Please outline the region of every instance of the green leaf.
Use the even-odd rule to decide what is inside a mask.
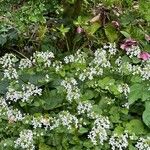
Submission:
[[[1,80],[0,83],[0,94],[4,94],[7,90],[7,88],[9,85],[8,80]]]
[[[46,110],[52,110],[53,109],[61,106],[63,101],[64,97],[62,94],[57,92],[57,90],[53,90],[49,91],[45,91],[41,97],[34,100],[35,101],[41,101],[39,100],[44,101],[44,105],[42,107]]]
[[[115,133],[119,135],[120,135],[124,133],[124,128],[119,125],[115,128],[114,133]]]
[[[3,46],[7,41],[7,40],[6,36],[2,35],[0,35],[0,45]]]
[[[132,104],[139,99],[141,99],[143,101],[149,100],[150,98],[150,93],[148,89],[147,84],[146,86],[143,82],[143,84],[136,83],[134,84],[130,87],[129,99],[128,97],[129,104]]]
[[[128,133],[132,133],[137,135],[141,135],[146,133],[146,131],[142,122],[143,121],[141,121],[137,119],[134,119],[132,120],[128,123],[126,125],[126,130],[130,132]]]
[[[93,91],[91,90],[86,90],[84,95],[83,96],[84,99],[89,100],[93,98],[95,96]]]
[[[112,25],[107,25],[105,28],[105,32],[107,39],[108,37],[109,42],[113,42],[111,43],[115,42],[118,38],[118,35],[116,30],[115,29]]]
[[[83,127],[79,128],[78,132],[81,134],[87,133],[88,131],[88,129]]]
[[[150,102],[148,100],[145,104],[145,111],[143,113],[142,117],[145,124],[150,128]]]
[[[132,82],[135,83],[141,83],[142,82],[142,78],[139,76],[133,76],[131,79]]]
[[[121,31],[119,32],[127,38],[130,38],[132,36],[130,34],[125,31]]]
[[[100,23],[96,22],[92,24],[90,25],[92,26],[84,27],[87,33],[92,36],[101,26]]]
[[[134,146],[130,144],[129,146],[129,150],[137,150]]]
[[[56,149],[47,145],[43,143],[40,143],[39,146],[39,150],[56,150]]]

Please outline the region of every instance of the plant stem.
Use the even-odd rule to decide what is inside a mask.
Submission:
[[[68,42],[67,37],[65,35],[66,47],[67,45],[67,50],[70,51],[69,45]]]

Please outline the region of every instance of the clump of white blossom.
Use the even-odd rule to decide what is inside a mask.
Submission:
[[[72,100],[76,100],[80,98],[80,90],[77,85],[78,85],[77,81],[73,78],[71,78],[69,79],[63,80],[61,83],[61,84],[66,90],[67,95],[66,98],[69,102],[72,102]]]
[[[107,43],[109,44],[104,44],[103,49],[109,50],[107,51],[111,54],[109,55],[116,55],[117,50],[118,51],[116,47],[116,43]]]
[[[32,130],[24,130],[20,132],[19,137],[14,143],[15,143],[15,148],[20,148],[28,150],[34,150],[35,149],[33,137],[33,133]]]
[[[127,133],[123,134],[120,135],[116,134],[112,135],[110,139],[109,140],[109,144],[111,145],[111,149],[114,150],[119,149],[117,150],[122,150],[127,149],[129,142],[128,144],[128,139],[129,137]]]
[[[15,68],[15,63],[19,60],[12,54],[7,54],[7,53],[1,58],[0,59],[0,65],[2,65],[3,70],[4,74],[4,78],[13,79],[17,79],[18,77],[17,70]]]
[[[94,125],[91,131],[89,132],[88,137],[94,145],[100,144],[102,145],[104,144],[104,140],[105,141],[108,139],[107,130],[108,129],[110,128],[110,123],[107,117],[100,116],[94,121]]]
[[[107,57],[107,53],[106,50],[102,49],[97,49],[94,53],[94,58],[90,64],[90,66],[95,65],[97,67],[102,67],[107,68],[105,67],[110,67],[111,65]]]
[[[24,119],[24,115],[22,114],[20,110],[16,109],[13,109],[13,107],[9,107],[8,104],[7,104],[5,99],[4,98],[0,98],[0,116],[4,116],[7,117],[9,123],[17,122],[18,121],[22,121]]]
[[[0,58],[0,66],[1,64],[3,68],[8,68],[15,67],[15,64],[18,60],[15,55],[6,53],[3,57]]]
[[[70,55],[65,57],[64,60],[64,61],[66,64],[73,63],[80,63],[81,64],[86,62],[85,57],[86,59],[86,54],[80,50],[78,50],[74,55]]]
[[[37,87],[37,86],[34,85],[28,82],[28,84],[23,84],[21,89],[22,90],[18,91],[11,86],[8,87],[8,90],[6,94],[6,100],[8,100],[16,102],[19,100],[22,100],[20,101],[24,102],[29,100],[31,96],[41,95],[42,93],[42,89]]]
[[[26,68],[31,68],[33,66],[32,62],[33,61],[27,58],[23,59],[21,59],[19,64],[19,68],[22,70]]]
[[[139,56],[141,52],[140,48],[138,47],[140,46],[133,46],[135,45],[132,46],[126,50],[126,54],[129,55],[130,58]]]
[[[145,138],[141,137],[138,141],[135,146],[138,150],[150,150],[150,137]]]
[[[47,130],[47,129],[50,125],[50,119],[49,118],[45,118],[42,116],[38,117],[33,117],[31,123],[34,129],[38,128],[42,128],[43,125],[46,130]]]
[[[88,102],[84,101],[86,102],[80,102],[77,107],[77,110],[78,114],[87,114],[91,112],[92,110],[92,104]]]
[[[94,77],[95,76],[99,76],[103,75],[103,69],[99,67],[94,67],[90,66],[92,67],[88,67],[82,71],[83,72],[79,74],[79,78],[82,82],[83,81],[86,79],[92,80]]]
[[[119,84],[118,86],[118,90],[121,94],[122,93],[127,97],[130,92],[130,88],[128,84],[124,83],[125,84]]]
[[[150,63],[147,64],[143,66],[145,67],[142,67],[141,71],[141,75],[143,78],[143,80],[149,80],[150,78]]]
[[[23,114],[17,109],[13,109],[9,108],[6,113],[7,115],[7,116],[9,123],[17,122],[18,121],[22,121],[24,118]]]
[[[55,69],[56,72],[60,71],[63,67],[62,62],[60,61],[56,61],[52,63],[54,64],[52,65]]]
[[[78,128],[79,121],[78,121],[77,117],[71,114],[67,111],[64,111],[60,113],[58,117],[59,119],[60,124],[66,127],[68,128],[66,129],[71,129],[73,127]]]
[[[45,52],[38,52],[34,53],[32,62],[35,64],[40,64],[44,66],[42,67],[50,67],[52,63],[52,59],[54,58],[54,54],[51,52],[47,52],[49,51]]]

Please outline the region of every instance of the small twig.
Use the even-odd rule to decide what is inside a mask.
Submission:
[[[24,58],[29,58],[27,57],[18,51],[12,48],[11,50],[12,50]]]

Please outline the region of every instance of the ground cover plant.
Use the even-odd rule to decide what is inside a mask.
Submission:
[[[46,0],[42,1],[24,1],[0,0],[1,7],[0,14],[0,45],[1,49],[0,66],[0,150],[112,150],[150,150],[150,27],[149,1],[143,0],[136,1],[130,0],[97,0],[93,1],[89,0],[68,0],[60,1],[54,0],[50,1]]]

